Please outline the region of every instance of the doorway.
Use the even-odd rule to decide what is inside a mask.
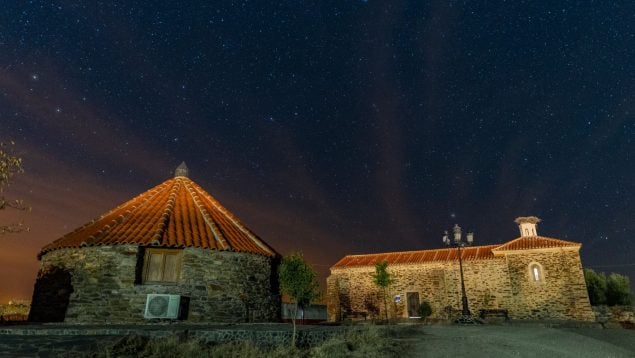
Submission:
[[[418,310],[420,304],[419,299],[419,293],[417,292],[408,292],[406,296],[407,296],[407,300],[408,316],[410,318],[415,317],[419,317]]]

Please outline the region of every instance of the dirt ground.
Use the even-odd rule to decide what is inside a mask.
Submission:
[[[468,326],[446,325],[431,325],[410,327],[405,331],[410,332],[401,338],[395,339],[398,343],[410,346],[409,353],[400,357],[468,357],[472,358],[485,357],[489,358],[504,357],[538,357],[542,358],[573,357],[577,358],[592,357],[608,358],[613,357],[635,357],[635,330],[617,329],[605,329],[589,327],[567,328],[552,328],[541,325],[515,325],[484,325]],[[47,357],[70,351],[85,352],[118,338],[118,336],[80,335],[45,335],[30,333],[17,335],[7,331],[0,335],[0,357]],[[48,327],[31,327],[34,332]],[[271,327],[257,326],[252,329],[266,329]]]
[[[539,357],[543,358],[560,357],[573,357],[577,358],[590,357],[596,358],[623,357],[635,357],[635,330],[588,328],[549,328],[537,326],[481,325],[477,326],[425,326],[421,328],[420,334],[413,336],[413,357],[489,357]]]

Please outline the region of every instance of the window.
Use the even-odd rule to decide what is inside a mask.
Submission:
[[[537,263],[531,263],[529,266],[529,275],[532,282],[540,282],[544,281],[543,271],[541,265]]]
[[[182,250],[149,248],[145,252],[144,262],[143,281],[145,283],[176,283],[178,280],[180,272],[181,260],[181,254]]]

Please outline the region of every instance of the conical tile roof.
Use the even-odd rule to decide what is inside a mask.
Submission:
[[[273,257],[279,254],[245,226],[231,213],[202,188],[187,177],[187,169],[183,170],[184,163],[177,172],[177,176],[162,183],[44,247],[38,257],[50,251],[62,248],[76,248],[86,246],[129,244],[147,246],[176,247],[192,247],[253,253]]]

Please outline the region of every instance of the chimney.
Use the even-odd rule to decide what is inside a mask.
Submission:
[[[537,224],[542,220],[537,217],[533,216],[526,217],[518,217],[513,221],[519,225],[520,235],[522,237],[538,236],[536,228]]]

